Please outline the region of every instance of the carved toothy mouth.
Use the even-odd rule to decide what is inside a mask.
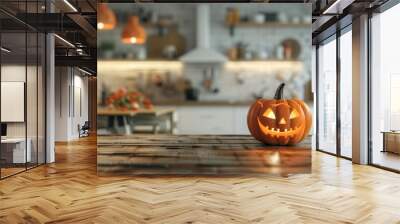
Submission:
[[[302,129],[304,125],[299,126],[294,128],[287,129],[271,128],[267,127],[269,126],[265,126],[260,122],[259,118],[257,118],[259,126],[261,130],[265,135],[269,135],[273,137],[293,137]]]

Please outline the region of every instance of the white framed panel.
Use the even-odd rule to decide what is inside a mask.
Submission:
[[[25,88],[25,82],[1,82],[1,122],[25,122],[24,116]]]

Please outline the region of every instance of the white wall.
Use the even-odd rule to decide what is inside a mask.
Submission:
[[[72,138],[77,138],[79,135],[78,130],[77,128],[78,124],[83,125],[85,121],[88,121],[88,78],[80,75],[83,73],[79,73],[79,75],[76,75],[76,69],[75,71],[74,79],[73,86],[74,84],[74,89],[72,99],[74,99],[73,106],[74,104],[74,108],[72,108],[71,130],[71,134]]]
[[[1,81],[7,82],[8,81],[15,82],[13,81],[22,82],[26,82],[25,78],[27,70],[28,74],[36,73],[36,67],[31,66],[25,67],[25,65],[3,65],[1,68]],[[7,133],[8,137],[25,137],[25,126],[26,126],[25,122],[12,122],[7,124]],[[28,88],[27,98],[27,103],[31,103],[33,101],[32,98],[36,98],[36,88],[33,93],[29,93],[30,88]],[[36,124],[36,114],[32,114],[28,113],[28,122],[34,121]],[[31,128],[35,124],[29,124],[28,127]],[[2,110],[6,110],[8,108],[2,108]],[[36,108],[36,105],[32,105]],[[36,80],[34,84],[36,85]],[[28,83],[31,85],[33,83]],[[32,82],[32,80],[28,81]],[[36,104],[36,100],[35,103]]]
[[[264,97],[273,97],[276,87],[284,80],[288,85],[285,89],[285,96],[290,97],[294,96],[304,99],[310,96],[308,87],[311,77],[311,25],[297,28],[258,28],[236,28],[234,37],[230,35],[229,28],[224,25],[225,15],[228,7],[237,7],[242,15],[252,15],[258,12],[273,12],[284,13],[290,18],[297,16],[302,18],[311,14],[310,4],[212,4],[210,11],[210,19],[211,25],[210,42],[212,48],[226,54],[228,48],[241,41],[249,44],[249,48],[253,51],[262,48],[268,49],[269,56],[273,57],[277,45],[287,38],[297,39],[302,49],[299,57],[301,67],[293,63],[271,63],[267,64],[247,63],[240,64],[236,63],[227,63],[221,68],[216,70],[216,76],[215,87],[219,89],[219,93],[211,93],[202,88],[203,70],[199,66],[185,65],[180,69],[170,69],[161,63],[147,69],[133,68],[113,67],[109,69],[99,65],[98,97],[104,85],[111,91],[122,86],[131,87],[137,85],[139,89],[149,96],[155,95],[153,99],[163,101],[162,94],[154,93],[161,88],[150,89],[146,84],[152,72],[163,75],[169,72],[173,80],[183,78],[190,79],[194,87],[200,89],[200,100],[221,100],[246,101],[253,100],[253,94],[259,93],[264,89]],[[185,37],[187,50],[195,48],[196,31],[195,22],[195,4],[166,4],[161,7],[156,4],[131,5],[123,4],[109,4],[117,13],[128,14],[140,7],[161,14],[173,14],[179,28],[178,32]],[[120,34],[126,21],[121,21],[113,31],[98,31],[98,45],[106,41],[115,43],[115,53],[119,54],[134,55],[140,46],[133,46],[120,43]],[[157,35],[157,29],[146,29],[148,36]]]
[[[26,85],[26,108],[24,105],[20,109],[19,113],[26,113],[26,120],[21,122],[7,122],[7,137],[11,138],[16,137],[18,138],[27,136],[31,143],[30,147],[32,152],[32,159],[36,162],[37,154],[39,154],[39,163],[44,163],[45,138],[45,129],[44,102],[45,98],[44,81],[44,75],[42,72],[42,67],[19,65],[21,64],[5,64],[1,66],[1,82],[24,82]],[[2,112],[13,113],[13,108],[1,108]],[[24,94],[24,90],[20,90],[20,94]],[[52,157],[48,157],[50,163]],[[7,96],[2,95],[2,98]],[[15,107],[14,110],[18,110]]]
[[[8,65],[4,66],[5,65],[1,66],[1,80],[4,81],[12,81],[25,82],[26,69],[25,65]],[[18,122],[14,123],[8,123],[7,128],[7,133],[8,137],[24,137],[25,135],[25,122]],[[32,69],[32,67],[28,67],[28,70]],[[7,108],[2,108],[0,109],[4,110]]]
[[[69,104],[68,102],[69,98],[68,91],[70,80],[69,82],[70,77],[67,75],[68,71],[68,67],[57,67],[55,70],[55,80],[56,78],[55,87],[55,127],[55,141],[64,141],[68,140],[69,126],[68,122],[69,112]]]
[[[88,79],[77,69],[69,67],[56,67],[56,77],[55,108],[56,131],[55,136],[55,141],[67,141],[77,139],[79,135],[78,130],[78,124],[83,125],[88,119]]]
[[[273,47],[286,37],[292,36],[293,29],[299,32],[297,39],[302,43],[302,56],[307,57],[310,61],[311,41],[311,25],[309,29],[296,28],[279,29],[235,29],[235,36],[230,36],[228,28],[224,26],[224,19],[228,7],[235,7],[239,9],[241,15],[250,15],[260,12],[272,12],[285,13],[289,19],[295,16],[307,16],[311,15],[311,4],[288,4],[242,3],[212,3],[210,9],[211,25],[211,47],[225,53],[227,47],[241,40],[251,41],[253,49],[262,46],[274,48]],[[131,4],[110,3],[108,6],[116,12],[127,16],[132,15],[137,11],[139,7],[146,10],[150,10],[158,15],[173,15],[175,21],[178,25],[178,32],[184,36],[186,40],[186,47],[188,50],[194,48],[196,44],[196,29],[195,25],[196,9],[196,4],[187,4],[175,3],[163,4],[161,8],[159,4],[151,4],[147,3]],[[105,41],[111,41],[115,43],[115,51],[119,53],[124,53],[129,54],[142,47],[137,45],[127,45],[120,42],[120,35],[127,21],[118,21],[116,28],[110,31],[98,31],[97,41],[98,46]],[[157,29],[146,29],[148,36],[159,34]]]

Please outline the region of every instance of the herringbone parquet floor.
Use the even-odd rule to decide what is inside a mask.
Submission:
[[[354,165],[347,161],[323,153],[313,152],[313,173],[286,177],[270,176],[213,177],[161,177],[157,178],[131,177],[97,177],[96,172],[96,154],[95,139],[91,138],[78,142],[57,145],[57,163],[40,167],[22,174],[0,181],[0,223],[12,224],[18,223],[155,223],[177,224],[182,223],[359,223],[383,224],[392,223],[400,223],[400,175],[371,167]]]

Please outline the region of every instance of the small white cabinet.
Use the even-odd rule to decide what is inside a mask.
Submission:
[[[244,106],[235,106],[233,112],[234,110],[235,122],[234,120],[235,126],[235,134],[245,135],[249,135],[250,133],[247,126],[247,115],[249,108],[250,107]]]
[[[220,134],[248,134],[246,116],[247,118],[247,113],[248,107],[244,106],[210,106],[197,105],[193,106],[177,106],[177,134],[211,134],[215,135]]]

